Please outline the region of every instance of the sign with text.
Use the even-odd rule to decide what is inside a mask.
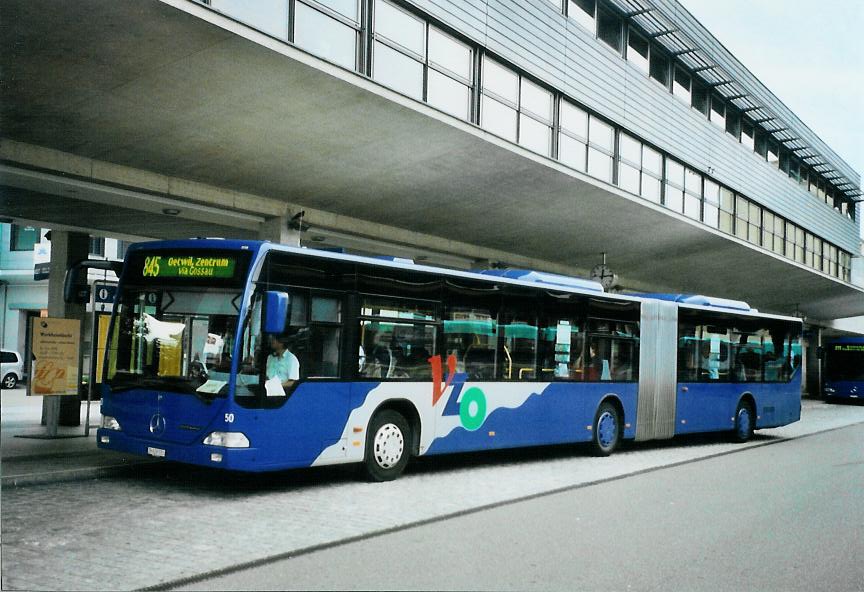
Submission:
[[[142,277],[163,278],[230,278],[234,276],[236,261],[234,257],[205,257],[188,255],[190,256],[147,256],[144,260],[142,272]]]
[[[44,318],[33,318],[32,323],[32,349],[33,357],[32,376],[28,389],[28,396],[71,395],[78,395],[78,386],[80,338],[80,321],[72,319]]]

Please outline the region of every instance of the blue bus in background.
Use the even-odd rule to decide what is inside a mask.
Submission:
[[[864,337],[845,337],[828,341],[823,347],[823,392],[827,401],[859,400],[864,398]]]
[[[785,425],[800,419],[800,319],[758,313],[742,302],[687,295],[612,295],[595,282],[525,270],[462,271],[251,241],[202,239],[135,244],[127,252],[110,325],[102,386],[102,422],[97,434],[98,447],[179,462],[244,471],[263,471],[357,462],[371,481],[394,480],[413,456],[586,441],[596,455],[610,455],[623,440],[649,440],[696,432],[726,432],[736,441],[747,441],[756,429]],[[76,273],[68,273],[67,286],[74,285]]]

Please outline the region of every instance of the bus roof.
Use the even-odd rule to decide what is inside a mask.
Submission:
[[[642,293],[633,295],[643,298],[653,299],[716,308],[733,309],[731,310],[750,312],[758,312],[753,309],[745,302],[737,300],[728,299],[695,294],[663,294]]]
[[[634,302],[650,299],[675,302],[688,307],[707,309],[723,309],[753,316],[761,316],[789,320],[801,320],[796,318],[762,313],[741,301],[701,295],[685,294],[657,294],[647,293],[625,294],[607,294],[599,283],[580,278],[523,269],[465,271],[419,264],[397,258],[384,258],[356,255],[333,251],[283,245],[266,241],[211,238],[194,239],[159,241],[139,243],[130,246],[129,251],[141,249],[160,249],[219,248],[229,250],[276,251],[334,260],[339,260],[448,276],[531,287],[545,287],[563,292],[591,295],[601,294],[611,299]]]

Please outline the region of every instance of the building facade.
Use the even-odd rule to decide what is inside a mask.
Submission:
[[[0,213],[15,225],[3,224],[3,273],[9,275],[27,257],[11,249],[14,225],[65,229],[129,239],[216,236],[299,240],[301,244],[393,255],[458,267],[505,266],[587,276],[607,256],[620,290],[703,293],[743,300],[764,311],[805,316],[817,327],[864,313],[860,177],[675,0],[143,0],[133,4],[87,0],[58,4],[43,0],[8,0],[8,29],[0,62],[10,81],[0,92]],[[3,339],[20,342],[19,321],[7,315]],[[34,304],[22,296],[7,297],[7,304]],[[40,40],[50,37],[57,52],[45,52]]]
[[[401,2],[397,0],[269,1],[254,4],[222,0],[209,0],[210,7],[391,88],[581,172],[771,252],[847,282],[852,282],[853,259],[862,253],[859,226],[860,177],[740,64],[717,40],[674,0],[536,0],[528,2],[445,0]]]

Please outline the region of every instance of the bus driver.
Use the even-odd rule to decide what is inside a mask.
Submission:
[[[275,378],[280,382],[283,389],[287,389],[291,387],[295,381],[299,379],[299,362],[296,356],[287,349],[284,338],[271,335],[269,343],[272,353],[268,356],[266,364],[266,376],[269,384]],[[268,395],[270,394],[268,386]]]

